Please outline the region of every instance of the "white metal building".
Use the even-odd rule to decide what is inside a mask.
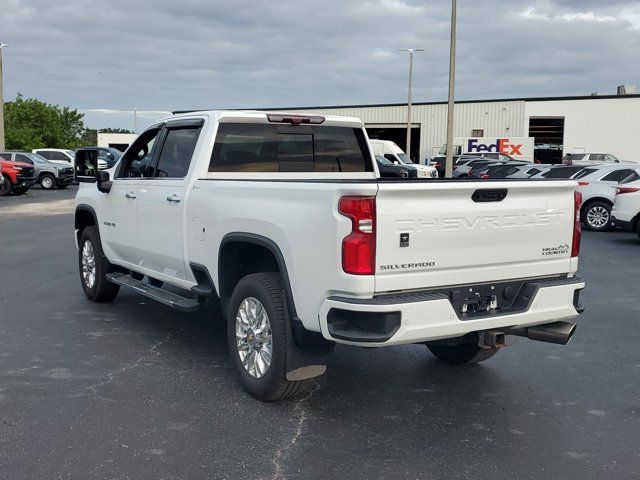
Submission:
[[[126,133],[97,133],[97,146],[102,147],[111,147],[123,151],[137,138],[138,134]]]
[[[640,161],[637,144],[640,139],[640,95],[606,95],[461,101],[456,103],[454,137],[484,136],[489,137],[535,137],[536,157],[543,161],[558,161],[563,154],[584,152],[599,153],[609,153],[628,161]],[[370,137],[392,140],[404,149],[406,145],[406,104],[381,104],[322,107],[279,108],[270,110],[332,114],[359,117],[365,122]],[[432,156],[446,142],[446,102],[413,103],[412,122],[412,157],[421,161]]]

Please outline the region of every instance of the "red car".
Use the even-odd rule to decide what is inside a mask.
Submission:
[[[9,195],[12,191],[17,194],[25,193],[30,187],[34,185],[36,181],[34,167],[26,163],[6,161],[0,159],[0,173],[3,177],[0,180],[0,196]]]

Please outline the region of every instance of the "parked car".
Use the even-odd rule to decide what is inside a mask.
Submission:
[[[22,162],[33,166],[35,171],[36,181],[44,189],[50,190],[56,188],[65,188],[74,180],[74,168],[68,163],[64,164],[50,162],[43,157],[37,154],[25,152],[0,152],[0,158],[14,162]]]
[[[620,164],[597,165],[585,168],[576,174],[572,178],[579,181],[579,189],[583,198],[581,210],[581,220],[586,230],[601,231],[609,230],[611,226],[611,211],[615,198],[615,187],[622,182],[632,181],[640,179],[640,164]]]
[[[364,124],[357,118],[260,112],[218,111],[177,115],[153,124],[137,138],[114,169],[99,171],[94,161],[93,175],[78,175],[81,184],[76,196],[74,225],[79,278],[85,297],[94,302],[110,302],[123,287],[182,311],[196,311],[207,298],[216,299],[226,319],[228,347],[242,387],[262,401],[274,401],[301,393],[310,379],[326,372],[326,356],[334,343],[366,347],[423,344],[441,361],[456,365],[481,362],[497,354],[510,334],[552,343],[567,344],[577,326],[571,320],[582,312],[578,297],[586,283],[576,275],[581,231],[576,216],[580,200],[573,182],[513,182],[505,193],[500,182],[486,181],[483,189],[462,181],[379,181],[379,171],[366,140]],[[129,165],[152,152],[154,181],[136,178]]]
[[[514,166],[514,170],[506,176],[509,178],[530,178],[538,174],[543,173],[547,171],[552,167],[551,165],[537,164],[523,164]]]
[[[403,178],[417,178],[417,169],[411,169],[406,166],[397,164],[380,155],[375,155],[379,170],[381,178],[388,178],[392,177]]]
[[[442,178],[445,176],[445,161],[444,157],[438,156],[433,158],[430,162],[426,161],[425,160],[425,164],[428,164],[436,169],[439,177]],[[474,158],[478,157],[471,157],[464,155],[458,154],[453,156],[453,164],[454,170],[456,166],[462,165]]]
[[[600,153],[569,153],[564,156],[562,160],[562,164],[567,165],[590,165],[600,163],[620,163],[619,159],[613,155]]]
[[[418,178],[438,178],[438,171],[434,166],[417,164],[411,161],[404,151],[393,142],[386,140],[370,140],[372,150],[375,156],[382,156],[396,165],[407,165],[416,168]]]
[[[611,221],[613,226],[625,230],[635,232],[640,238],[640,180],[636,180],[629,182],[621,182],[615,189],[615,198],[613,207],[611,213]]]
[[[469,160],[456,166],[453,170],[453,178],[468,178],[473,169],[481,168],[494,162],[493,160],[482,158],[473,157]]]
[[[573,166],[557,165],[553,165],[549,168],[545,169],[529,178],[536,179],[571,179],[577,174],[585,168],[582,166]]]
[[[32,153],[37,154],[43,157],[49,161],[54,163],[69,164],[73,166],[75,157],[75,151],[68,149],[44,148],[34,149],[33,148]]]
[[[30,187],[34,185],[36,180],[34,168],[32,165],[26,163],[14,162],[0,158],[0,168],[5,181],[0,184],[0,196],[4,196],[8,195],[12,192],[16,194],[22,194],[29,190]]]
[[[524,167],[530,170],[533,164],[520,164],[514,161],[508,162],[497,162],[491,163],[480,168],[475,168],[470,171],[469,178],[489,179],[506,178],[511,174],[516,172],[518,167]]]

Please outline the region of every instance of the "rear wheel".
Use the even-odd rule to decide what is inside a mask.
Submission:
[[[610,229],[611,223],[611,206],[604,202],[594,202],[589,204],[583,209],[582,216],[582,222],[587,230],[596,231],[606,231]]]
[[[449,345],[438,343],[427,343],[427,347],[436,358],[445,363],[456,365],[460,365],[478,363],[486,360],[492,357],[497,353],[499,349],[494,347],[485,348],[481,347],[476,343],[469,342],[455,345]]]
[[[56,186],[56,182],[54,176],[50,174],[43,174],[40,179],[40,184],[43,189],[47,190],[51,190],[55,188]]]
[[[12,190],[12,184],[10,180],[5,176],[1,176],[0,181],[0,196],[5,196],[10,194]]]
[[[101,247],[101,243],[97,227],[92,226],[84,229],[81,235],[79,246],[79,271],[83,290],[88,299],[97,302],[105,302],[113,300],[117,295],[119,291],[119,285],[112,283],[106,278],[106,274],[112,271],[113,267],[105,257]]]
[[[286,379],[286,355],[288,342],[293,341],[290,337],[290,331],[287,327],[288,317],[286,313],[282,282],[279,273],[258,273],[245,276],[239,281],[234,290],[230,302],[227,322],[228,342],[231,357],[240,377],[241,384],[248,393],[261,401],[276,401],[301,393],[310,382],[306,380],[293,382]]]

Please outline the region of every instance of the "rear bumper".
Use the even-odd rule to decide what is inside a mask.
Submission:
[[[394,295],[383,295],[367,299],[362,299],[332,296],[326,299],[320,310],[320,323],[322,334],[326,339],[341,343],[362,346],[386,346],[421,342],[461,336],[470,332],[509,327],[523,327],[570,319],[582,312],[579,302],[579,291],[585,287],[584,281],[578,277],[573,278],[549,279],[527,282],[527,287],[531,293],[527,300],[527,304],[514,313],[503,313],[498,310],[475,317],[457,313],[450,298],[442,293],[416,292]]]
[[[614,217],[611,217],[611,224],[616,228],[617,228],[628,231],[633,231],[632,223],[633,222],[629,221],[620,220]]]

